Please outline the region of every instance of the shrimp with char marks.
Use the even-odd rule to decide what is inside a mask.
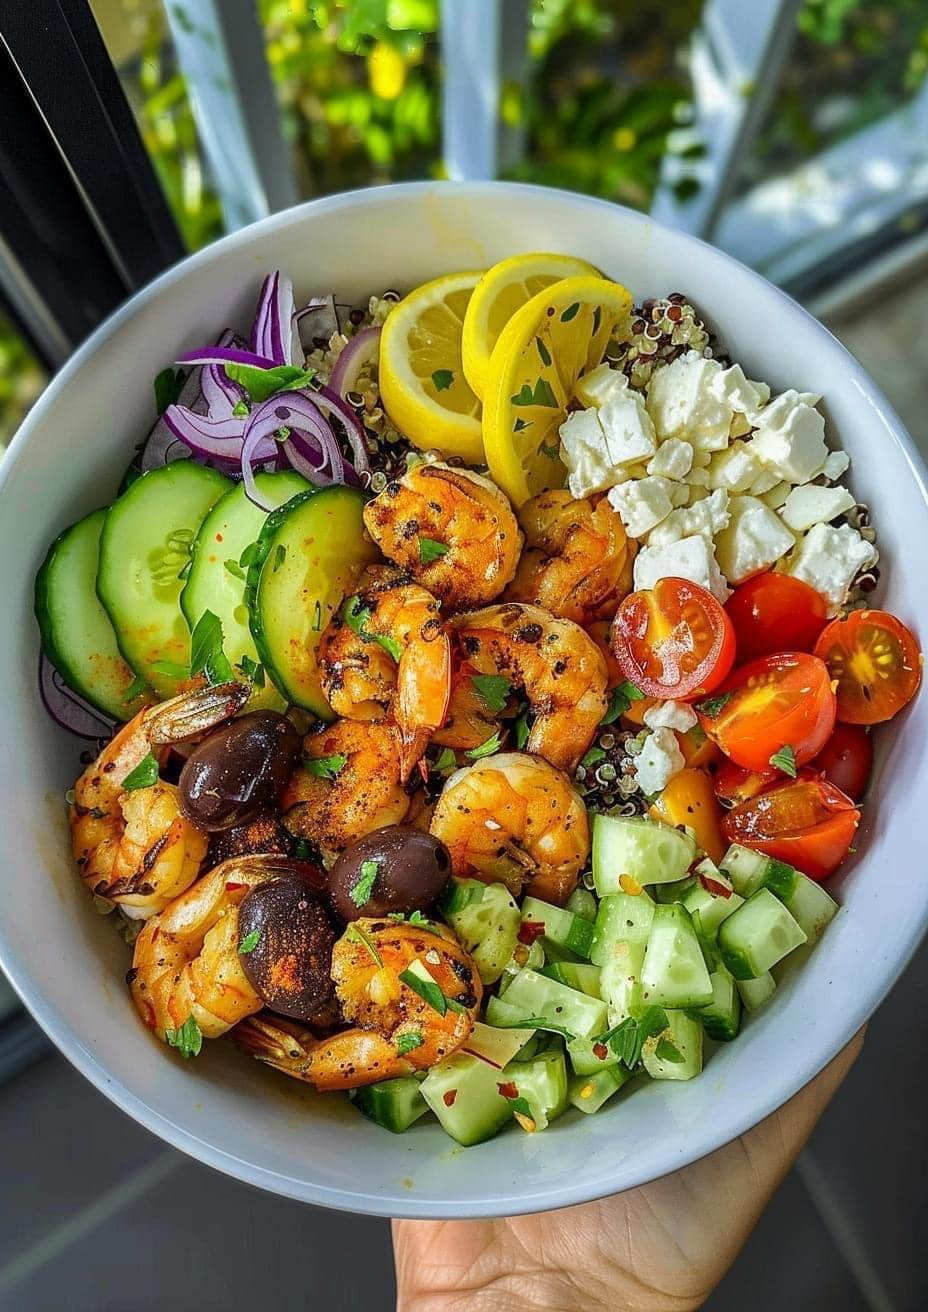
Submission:
[[[239,682],[191,690],[163,703],[144,708],[118,732],[76,782],[69,814],[73,854],[88,890],[117,904],[129,918],[142,919],[155,915],[193,883],[207,850],[207,836],[182,813],[177,786],[157,778],[149,785],[126,790],[123,781],[152,754],[161,763],[170,745],[195,741],[240,711],[249,697],[249,687]]]

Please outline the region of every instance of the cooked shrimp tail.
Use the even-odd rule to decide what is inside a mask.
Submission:
[[[321,1091],[347,1090],[383,1080],[413,1074],[414,1068],[388,1040],[378,1033],[357,1029],[350,1029],[319,1039],[307,1028],[289,1020],[265,1013],[248,1019],[236,1027],[232,1036],[237,1043],[259,1061],[288,1076],[308,1084]]]

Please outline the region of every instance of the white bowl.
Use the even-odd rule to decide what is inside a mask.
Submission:
[[[766,1011],[750,1020],[737,1041],[714,1052],[702,1077],[686,1084],[656,1083],[615,1100],[594,1117],[571,1112],[537,1137],[513,1129],[483,1146],[460,1150],[431,1122],[395,1137],[364,1120],[341,1097],[322,1097],[252,1062],[228,1043],[208,1044],[197,1060],[186,1063],[154,1041],[138,1022],[123,982],[129,953],[110,923],[96,916],[68,858],[63,796],[78,771],[76,744],[52,727],[39,702],[35,674],[39,638],[32,615],[33,578],[51,537],[79,516],[111,499],[133,448],[152,423],[152,378],[180,350],[210,341],[223,326],[248,327],[263,273],[278,266],[292,275],[299,294],[332,290],[349,300],[392,286],[404,289],[444,272],[482,267],[520,250],[558,250],[582,256],[630,287],[637,299],[683,289],[705,313],[750,377],[823,395],[832,440],[852,454],[851,486],[872,507],[886,569],[880,600],[911,623],[926,614],[928,518],[923,464],[884,396],[842,346],[786,296],[721,253],[638,214],[580,196],[508,184],[414,184],[327,198],[274,216],[195,255],[140,292],[93,335],[51,384],[16,437],[1,471],[0,547],[5,595],[0,661],[8,685],[1,711],[0,859],[4,875],[0,960],[26,1005],[62,1052],[117,1105],[176,1147],[251,1184],[314,1203],[382,1215],[460,1217],[530,1212],[581,1202],[647,1182],[712,1151],[774,1111],[819,1071],[872,1013],[906,964],[928,920],[928,888],[918,836],[928,814],[928,782],[920,770],[928,729],[928,695],[877,737],[878,768],[854,857],[836,887],[843,908],[804,968],[789,976]]]

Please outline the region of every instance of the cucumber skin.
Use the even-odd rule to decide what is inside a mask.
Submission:
[[[408,1128],[429,1111],[428,1105],[422,1097],[417,1079],[410,1076],[396,1078],[361,1087],[355,1091],[354,1102],[363,1115],[378,1125],[394,1133],[404,1133]]]
[[[527,923],[544,923],[546,932],[540,937],[588,960],[593,940],[593,922],[568,910],[529,896],[524,899],[522,907],[522,918]]]

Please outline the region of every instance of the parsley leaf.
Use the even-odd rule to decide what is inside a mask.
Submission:
[[[708,718],[714,718],[718,716],[721,711],[734,694],[730,692],[726,692],[703,700],[696,704],[696,710]]]
[[[494,1028],[538,1029],[558,1034],[569,1040],[577,1037],[566,1028],[545,1018],[536,1016],[512,1021],[506,1021],[494,1020]]]
[[[141,676],[136,676],[128,686],[121,700],[122,704],[126,704],[130,703],[147,690],[148,685],[145,679]]]
[[[643,699],[644,695],[635,685],[628,680],[624,680],[610,691],[608,705],[600,724],[604,726],[612,723],[628,710],[632,702]]]
[[[278,544],[275,549],[272,566],[272,572],[276,574],[286,559],[287,551],[286,545]]]
[[[190,1015],[179,1029],[165,1029],[165,1036],[167,1043],[178,1050],[185,1059],[198,1055],[202,1048],[202,1033],[194,1017]]]
[[[446,555],[449,550],[449,546],[439,541],[425,537],[419,536],[419,555],[421,563],[429,563]]]
[[[580,302],[574,302],[563,311],[560,316],[560,322],[565,323],[572,321],[576,316],[580,308]]]
[[[455,768],[456,764],[456,758],[453,750],[447,747],[443,749],[432,767],[433,771],[440,772]]]
[[[154,380],[154,389],[156,412],[159,416],[171,405],[177,402],[185,377],[182,371],[168,367],[159,372]]]
[[[513,395],[510,399],[512,404],[516,406],[532,406],[558,409],[558,404],[550,384],[547,380],[539,377],[536,381],[534,388],[528,383],[524,383],[517,394]]]
[[[442,1017],[446,1015],[448,1008],[448,1000],[437,983],[432,979],[427,980],[407,969],[399,974],[399,981],[410,988]]]
[[[534,1123],[534,1116],[527,1100],[522,1096],[517,1093],[511,1097],[507,1091],[507,1085],[504,1083],[497,1085],[498,1090],[502,1096],[506,1099],[514,1115],[523,1115]]]
[[[419,1032],[413,1031],[408,1031],[399,1035],[395,1042],[395,1046],[398,1054],[403,1055],[421,1046],[424,1042],[423,1036]]]
[[[504,675],[472,675],[471,680],[473,687],[489,710],[495,712],[501,711],[505,706],[512,689],[512,682]]]
[[[223,651],[223,633],[221,621],[213,612],[205,610],[194,627],[191,637],[191,657],[190,672],[192,676],[204,671],[211,685],[229,682],[233,677],[232,667]]]
[[[454,375],[452,371],[447,369],[439,369],[432,373],[431,378],[436,390],[440,392],[448,389],[452,384],[454,380]]]
[[[246,578],[246,573],[244,569],[238,562],[233,559],[229,559],[224,562],[224,569],[234,577],[244,581]]]
[[[356,595],[347,599],[342,608],[342,616],[344,620],[353,631],[365,640],[375,642],[388,652],[397,664],[402,654],[402,647],[397,640],[387,635],[381,635],[370,632],[366,626],[373,613],[370,607],[365,604],[360,596]]]
[[[372,640],[385,649],[395,662],[398,664],[402,654],[402,646],[397,640],[387,635],[381,635],[366,633],[364,636]]]
[[[785,744],[769,758],[770,765],[792,778],[797,778],[797,764],[794,749],[790,744]]]
[[[606,752],[601,748],[597,746],[593,746],[587,752],[581,760],[580,764],[586,768],[592,768],[600,762],[606,757]]]
[[[347,763],[347,756],[337,753],[327,756],[303,760],[302,764],[304,769],[310,774],[323,779],[334,780]]]
[[[655,1049],[655,1055],[658,1060],[675,1064],[680,1064],[685,1060],[684,1056],[675,1045],[669,1040],[665,1038],[660,1038]]]
[[[530,727],[528,721],[528,711],[526,710],[518,715],[513,723],[513,738],[516,749],[521,751],[525,746],[528,740],[530,733]]]
[[[495,734],[476,747],[465,751],[464,755],[471,760],[478,760],[491,755],[499,750],[501,745],[501,735],[499,730]]]
[[[243,938],[238,947],[239,954],[244,955],[249,955],[256,949],[261,937],[261,931],[256,929],[252,931]]]
[[[252,564],[258,555],[259,545],[257,542],[253,542],[244,548],[239,559],[238,563],[241,568],[246,569]]]
[[[379,862],[369,858],[361,863],[359,872],[360,876],[349,891],[349,896],[354,905],[359,908],[363,907],[369,900],[380,868]]]
[[[633,1070],[640,1060],[643,1045],[647,1038],[660,1034],[669,1024],[666,1012],[660,1007],[648,1006],[638,1018],[629,1017],[605,1033],[596,1037],[593,1041],[608,1046],[629,1070]]]
[[[376,946],[366,932],[356,922],[352,922],[346,931],[344,937],[363,946],[371,958],[378,967],[383,967],[383,960]]]
[[[552,358],[550,352],[541,337],[536,335],[535,342],[540,358],[545,366],[550,366],[552,363]]]
[[[159,765],[153,754],[149,752],[137,766],[129,773],[124,778],[121,785],[124,791],[132,791],[154,785],[159,777]]]
[[[170,678],[179,679],[186,679],[189,675],[189,670],[179,663],[165,660],[152,662],[151,669],[155,672]]]
[[[315,383],[314,371],[287,365],[264,368],[232,363],[226,363],[224,367],[228,377],[242,386],[253,402],[262,402],[281,391],[313,387]]]
[[[265,671],[263,665],[255,661],[245,653],[239,663],[238,667],[244,677],[256,687],[264,688],[266,684]]]

